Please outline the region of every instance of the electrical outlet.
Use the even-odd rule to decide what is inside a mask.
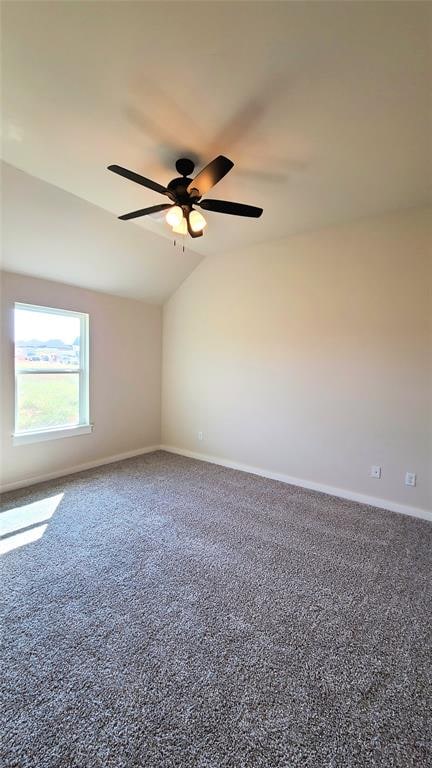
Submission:
[[[198,433],[198,440],[201,441],[203,440],[203,433],[204,432],[200,431]]]
[[[405,485],[408,486],[416,486],[416,473],[406,472],[405,477]]]
[[[380,479],[381,477],[381,466],[377,465],[373,465],[375,466],[372,466],[370,472],[370,476],[373,478]]]

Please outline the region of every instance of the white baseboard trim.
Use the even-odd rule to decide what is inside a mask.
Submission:
[[[77,465],[41,475],[29,477],[12,483],[7,483],[0,486],[0,492],[3,493],[61,477],[66,476],[97,467],[112,463],[144,454],[154,452],[160,449],[159,445],[154,446],[150,446],[98,459]]]
[[[212,463],[275,480],[285,483],[324,493],[371,506],[427,520],[432,522],[432,511],[410,506],[344,489],[294,477],[230,460],[169,445],[154,445],[106,457],[41,475],[29,477],[12,483],[7,483],[0,486],[0,492],[3,493],[58,478],[144,454],[150,453],[160,450],[205,462]]]
[[[211,463],[276,480],[289,484],[324,493],[386,510],[427,520],[432,522],[432,511],[410,506],[348,490],[294,477],[288,475],[267,470],[222,458],[167,445],[161,445],[160,450]]]

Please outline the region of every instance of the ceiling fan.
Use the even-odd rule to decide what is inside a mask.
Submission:
[[[192,160],[184,158],[177,160],[176,169],[180,176],[170,181],[166,187],[118,165],[107,166],[109,170],[141,185],[167,196],[171,202],[144,208],[119,216],[120,220],[127,220],[166,210],[166,220],[176,234],[184,234],[188,233],[194,238],[202,236],[206,222],[204,216],[193,206],[198,206],[204,210],[240,216],[259,218],[264,209],[256,207],[228,201],[201,198],[230,171],[234,163],[223,155],[219,155],[202,170],[198,174],[194,179],[189,178],[196,167]]]

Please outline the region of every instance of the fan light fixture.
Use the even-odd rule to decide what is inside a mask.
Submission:
[[[207,223],[205,219],[201,213],[195,210],[192,210],[189,215],[189,219],[190,227],[193,232],[200,232],[203,230]]]
[[[176,205],[171,207],[168,211],[166,215],[166,221],[170,226],[174,227],[178,226],[182,222],[183,216],[183,209],[179,206]]]

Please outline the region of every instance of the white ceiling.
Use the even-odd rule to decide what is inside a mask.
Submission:
[[[203,164],[221,152],[235,161],[235,168],[209,195],[264,207],[263,218],[255,220],[205,213],[209,223],[204,237],[193,242],[193,249],[201,255],[212,255],[241,246],[285,237],[292,233],[383,211],[424,204],[431,200],[431,3],[226,2],[7,2],[3,2],[3,158],[12,165],[116,215],[163,201],[163,197],[105,171],[108,164],[118,163],[165,184],[176,175],[173,163],[178,156],[196,156]],[[140,296],[163,298],[196,264],[199,257],[191,252],[184,257],[175,252],[164,220],[142,219],[138,222],[115,222],[116,238],[137,238],[148,247],[143,261],[158,259]],[[64,259],[57,264],[57,280],[69,268]],[[131,268],[128,286],[136,291],[136,272]],[[178,269],[174,280],[164,273]],[[108,259],[117,259],[113,249]]]

